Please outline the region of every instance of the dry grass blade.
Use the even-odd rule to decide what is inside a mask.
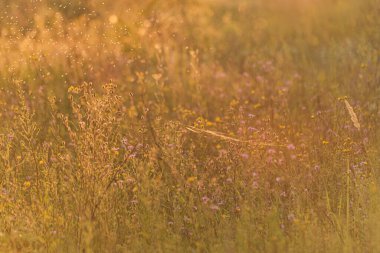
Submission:
[[[360,131],[361,126],[358,120],[358,118],[353,108],[346,99],[345,101],[344,99],[345,105],[349,113],[354,126]]]
[[[249,141],[244,141],[236,138],[230,137],[220,133],[213,131],[201,129],[196,128],[187,126],[186,129],[192,132],[199,133],[206,133],[220,138],[226,140],[237,142],[247,142]]]
[[[218,132],[202,129],[197,128],[188,126],[187,125],[186,129],[192,132],[197,133],[204,133],[223,139],[229,141],[244,143],[248,143],[252,144],[253,142],[252,140],[241,140],[236,138],[230,137]],[[269,143],[254,143],[257,146],[273,146],[282,147],[286,145],[271,144]]]

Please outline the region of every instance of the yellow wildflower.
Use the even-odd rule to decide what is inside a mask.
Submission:
[[[191,178],[190,176],[187,180],[188,183],[191,183],[195,181],[196,179],[197,181],[197,177],[193,176]]]

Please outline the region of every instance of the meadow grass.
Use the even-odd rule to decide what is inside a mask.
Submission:
[[[380,156],[380,0],[374,0],[117,0],[110,1],[26,0],[2,0],[0,7],[0,252],[304,252],[343,253],[380,252],[380,200],[379,196]]]

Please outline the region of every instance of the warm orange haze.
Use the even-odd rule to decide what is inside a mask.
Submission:
[[[380,159],[380,0],[95,0],[1,0],[0,5],[0,252],[100,252],[135,253],[139,252],[344,253],[380,252],[380,200],[379,195]]]

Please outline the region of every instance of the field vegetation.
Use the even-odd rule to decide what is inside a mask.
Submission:
[[[374,0],[34,0],[1,0],[0,5],[0,252],[174,252],[365,253],[380,252],[380,0]]]

